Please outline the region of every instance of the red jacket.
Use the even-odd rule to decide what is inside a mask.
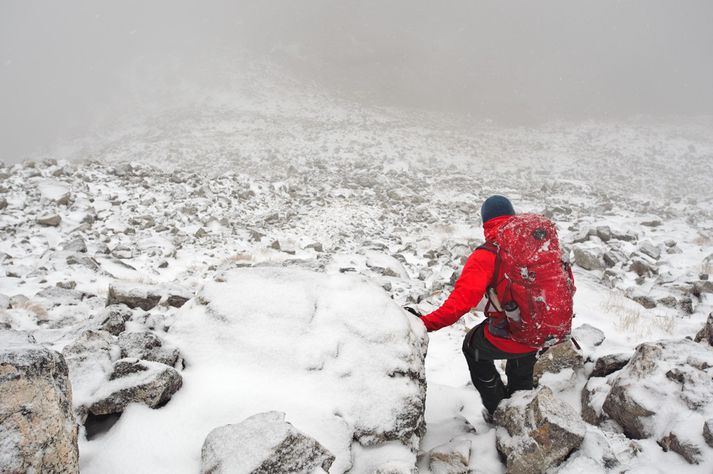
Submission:
[[[429,332],[437,330],[455,323],[462,316],[473,308],[477,306],[485,294],[493,276],[496,256],[492,252],[478,248],[470,256],[466,262],[459,278],[456,282],[453,290],[441,307],[421,318]],[[533,351],[537,349],[512,340],[491,335],[487,324],[483,334],[494,346],[503,351],[513,353],[523,353]],[[510,218],[510,216],[501,216],[489,220],[484,225],[484,232],[486,241],[493,241],[500,226]]]

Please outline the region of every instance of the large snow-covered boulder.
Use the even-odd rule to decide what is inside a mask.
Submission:
[[[395,460],[412,468],[416,465],[416,451],[424,431],[425,374],[424,361],[428,340],[423,323],[400,308],[378,284],[356,274],[323,274],[293,268],[261,267],[226,270],[215,276],[167,322],[171,327],[162,339],[180,349],[185,365],[182,388],[161,410],[151,410],[139,405],[128,406],[110,435],[92,441],[93,458],[87,461],[86,472],[99,472],[102,465],[113,465],[123,471],[141,468],[121,453],[151,444],[165,471],[184,473],[200,470],[200,452],[207,433],[219,426],[237,423],[257,413],[283,411],[289,420],[335,456],[330,472],[339,473],[365,466],[370,473]]]
[[[516,391],[512,398],[502,401],[494,415],[494,420],[497,426],[496,435],[497,449],[506,457],[508,474],[539,474],[558,465],[582,444],[586,430],[585,424],[573,408],[555,397],[551,390],[545,386],[532,391]]]
[[[320,468],[327,472],[334,461],[334,456],[315,440],[297,430],[294,426],[285,420],[285,414],[280,412],[267,412],[252,416],[238,424],[222,426],[211,431],[206,439],[201,452],[201,474],[243,474],[300,473],[309,474]]]
[[[66,362],[61,354],[36,344],[32,337],[16,331],[0,331],[0,471],[10,473],[37,472],[77,473],[79,470],[77,440],[78,431],[72,409],[72,394]]]

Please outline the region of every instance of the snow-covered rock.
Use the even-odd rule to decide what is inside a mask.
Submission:
[[[570,375],[574,376],[575,372],[583,368],[584,359],[580,350],[578,350],[570,340],[566,340],[549,348],[546,352],[539,357],[535,364],[533,372],[533,382],[537,385],[545,374],[557,374],[569,369]]]
[[[582,344],[589,348],[600,346],[606,338],[605,334],[601,329],[585,323],[579,326],[572,331],[572,335],[578,343]]]
[[[494,415],[496,426],[497,449],[506,457],[508,474],[539,474],[557,466],[582,444],[586,430],[585,425],[575,410],[564,402],[556,398],[548,387],[542,387],[532,391],[519,391],[514,393],[512,397],[501,402]]]
[[[71,191],[69,186],[65,183],[55,180],[45,180],[38,183],[38,188],[42,197],[50,201],[61,205],[65,205],[69,204]]]
[[[98,318],[100,322],[101,329],[115,336],[117,336],[123,332],[126,328],[126,322],[130,320],[133,313],[127,306],[122,304],[120,305],[111,305],[106,307],[101,313]]]
[[[183,381],[181,375],[174,369],[164,364],[131,358],[124,358],[115,362],[109,381],[103,384],[92,396],[92,401],[88,406],[88,412],[94,415],[104,415],[123,412],[130,403],[139,403],[152,408],[160,407],[169,401],[173,395],[181,388]]]
[[[103,383],[112,369],[112,362],[119,358],[119,348],[113,336],[109,332],[98,330],[86,330],[75,341],[64,347],[62,352],[69,368],[69,375],[73,391],[73,401],[76,407],[82,406]]]
[[[141,331],[137,332],[123,332],[118,337],[118,344],[120,348],[122,358],[135,358],[162,363],[170,366],[174,366],[180,357],[180,353],[178,349],[169,345],[165,344],[163,340],[154,333],[149,331]]]
[[[61,354],[36,344],[33,338],[20,332],[0,330],[0,471],[9,473],[38,472],[79,473],[77,440],[78,430],[72,409],[72,390],[69,382],[67,365]]]
[[[201,451],[201,474],[242,474],[299,473],[310,474],[320,468],[327,472],[336,458],[316,440],[300,432],[290,423],[285,420],[285,414],[273,411],[254,415],[239,423],[222,426],[211,431],[206,438]]]
[[[664,449],[675,451],[692,463],[698,463],[700,451],[705,444],[702,428],[705,422],[713,416],[713,350],[710,346],[683,339],[640,344],[626,367],[605,379],[607,383],[598,387],[598,392],[606,395],[600,413],[618,423],[626,435],[633,439],[654,438]],[[595,402],[592,406],[595,413],[600,410]]]
[[[574,258],[574,263],[585,270],[602,270],[605,266],[602,259],[600,249],[589,246],[585,246],[582,244],[578,244],[572,247]]]
[[[437,446],[429,451],[429,467],[432,474],[466,474],[469,470],[468,466],[470,461],[472,441],[465,439],[462,440],[457,440]]]

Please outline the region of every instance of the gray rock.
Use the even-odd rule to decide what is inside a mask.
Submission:
[[[140,403],[152,408],[163,406],[181,387],[183,382],[181,376],[175,369],[164,364],[131,358],[129,359],[121,359],[115,362],[110,376],[110,380],[102,385],[93,396],[94,400],[87,408],[88,412],[94,415],[105,415],[123,412],[130,403]]]
[[[636,295],[631,297],[632,300],[638,303],[647,309],[651,309],[657,307],[656,301],[652,297],[645,295]]]
[[[0,331],[0,437],[2,472],[14,473],[33,472],[79,473],[79,466],[77,441],[78,429],[72,409],[72,389],[69,382],[67,365],[61,354],[36,344],[31,336],[14,331]]]
[[[595,235],[596,231],[594,229],[587,227],[583,227],[578,229],[572,240],[573,243],[581,243],[585,242],[589,240],[590,236]]]
[[[601,240],[605,242],[609,241],[612,237],[612,232],[609,226],[598,226],[596,229],[596,234]]]
[[[150,310],[158,304],[162,296],[159,292],[152,288],[143,285],[133,284],[115,283],[109,287],[107,302],[107,306],[118,304],[123,304],[130,308],[140,308],[146,311]]]
[[[644,221],[640,223],[642,226],[653,227],[658,227],[662,225],[662,223],[660,220],[656,219],[648,221]]]
[[[551,373],[555,374],[567,369],[578,370],[583,369],[584,359],[580,351],[576,349],[571,341],[565,341],[549,348],[545,353],[540,356],[535,364],[533,374],[533,380],[535,385],[539,384],[540,380],[545,373]]]
[[[639,277],[647,277],[652,275],[658,273],[658,271],[656,267],[643,260],[639,258],[634,258],[631,262],[629,267],[629,271],[636,273]]]
[[[625,233],[613,231],[612,233],[612,237],[617,240],[626,241],[636,241],[638,238],[637,234],[631,231],[623,232]]]
[[[7,208],[8,206],[8,202],[6,198],[2,197],[0,197],[0,210],[3,210]]]
[[[30,300],[26,296],[21,294],[18,294],[11,297],[10,298],[10,307],[14,309],[21,308],[29,304]]]
[[[702,452],[699,447],[689,441],[682,440],[680,436],[672,432],[658,440],[658,444],[662,447],[664,451],[673,451],[680,455],[690,464],[700,464]]]
[[[118,336],[118,344],[121,350],[121,358],[135,358],[162,363],[170,366],[174,366],[180,357],[180,353],[177,348],[164,345],[164,342],[154,333],[147,331],[140,332],[124,332]]]
[[[468,438],[457,441],[453,441],[436,447],[429,451],[429,462],[430,472],[434,474],[467,474],[469,471],[468,466],[470,461],[471,451],[471,442]]]
[[[713,448],[713,418],[709,418],[711,419],[706,420],[703,427],[703,434],[705,441],[707,445]]]
[[[573,247],[574,258],[575,264],[587,270],[604,270],[604,264],[599,255],[594,250],[577,245]]]
[[[640,252],[654,259],[655,260],[659,260],[661,256],[661,249],[653,244],[649,241],[645,241],[640,244],[639,249]]]
[[[693,302],[691,298],[689,297],[684,297],[678,300],[677,306],[680,310],[684,311],[687,314],[693,314],[694,311],[693,306]]]
[[[78,236],[70,241],[66,242],[63,246],[63,250],[68,251],[82,253],[87,253],[87,248],[86,243],[83,238]]]
[[[504,400],[493,415],[496,426],[496,443],[498,451],[505,457],[508,474],[539,474],[555,467],[561,463],[582,444],[586,430],[585,424],[574,409],[562,401],[557,399],[549,388],[543,387],[533,391],[520,391],[513,394],[512,398]]]
[[[706,322],[702,329],[696,334],[695,338],[695,342],[701,342],[706,343],[711,346],[713,346],[713,313],[710,313],[707,318]]]
[[[62,289],[67,290],[72,290],[76,289],[77,284],[76,281],[72,280],[67,280],[69,281],[65,281],[57,282],[55,286]]]
[[[583,344],[589,347],[596,347],[602,344],[606,338],[606,337],[603,331],[591,325],[585,323],[579,326],[572,331],[572,335],[578,343]]]
[[[621,369],[627,365],[631,357],[631,355],[624,353],[618,353],[616,354],[609,354],[598,358],[595,363],[595,366],[591,374],[591,377],[605,377]]]
[[[126,330],[125,323],[131,319],[133,313],[126,305],[112,305],[105,308],[104,309],[99,317],[100,321],[101,329],[115,336],[117,336]]]
[[[44,214],[36,217],[36,222],[41,225],[45,226],[58,227],[62,220],[61,217],[57,214]]]
[[[677,301],[675,297],[673,296],[668,295],[668,296],[663,297],[656,300],[656,303],[667,307],[674,307],[677,305]]]
[[[705,293],[713,293],[713,281],[709,280],[701,280],[694,283],[692,287],[691,292],[694,296],[699,297]]]
[[[336,458],[318,442],[295,429],[293,425],[285,421],[285,414],[278,412],[268,412],[255,415],[237,424],[227,425],[212,430],[206,438],[201,451],[201,474],[234,474],[311,473],[320,468],[327,472]]]

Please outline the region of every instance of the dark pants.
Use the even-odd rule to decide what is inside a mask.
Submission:
[[[528,353],[508,353],[497,348],[484,337],[484,328],[487,321],[477,326],[469,331],[464,340],[463,347],[463,352],[469,367],[472,383],[480,394],[485,408],[492,414],[502,399],[508,397],[517,390],[529,390],[533,388],[533,372],[537,351]],[[506,369],[508,385],[504,385],[493,361],[507,358]]]

